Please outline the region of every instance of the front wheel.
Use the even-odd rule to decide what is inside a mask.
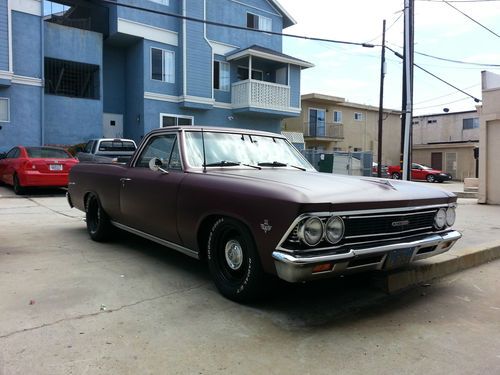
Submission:
[[[249,302],[256,299],[260,295],[264,288],[266,276],[263,271],[260,261],[252,236],[246,227],[235,220],[228,218],[220,218],[213,225],[208,238],[207,255],[210,272],[217,289],[227,298],[239,302]]]
[[[401,177],[400,178],[400,173],[398,172],[393,172],[391,176],[393,180],[394,179],[400,179]]]
[[[112,230],[112,226],[110,222],[109,217],[103,209],[97,196],[92,194],[87,198],[86,205],[86,220],[87,230],[92,240],[99,242],[106,241],[110,236]]]
[[[434,175],[430,174],[426,176],[426,178],[427,182],[432,183],[436,181],[436,179]]]

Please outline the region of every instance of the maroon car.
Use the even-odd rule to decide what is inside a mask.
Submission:
[[[449,250],[460,237],[460,233],[451,229],[455,219],[456,196],[451,193],[403,181],[318,173],[282,135],[239,129],[188,126],[157,129],[146,135],[128,164],[78,164],[71,170],[68,191],[68,204],[86,212],[87,230],[93,240],[100,241],[107,239],[115,226],[196,258],[206,260],[216,286],[223,295],[233,300],[244,301],[254,298],[265,288],[268,275],[275,275],[286,281],[295,282],[361,271],[393,269]]]

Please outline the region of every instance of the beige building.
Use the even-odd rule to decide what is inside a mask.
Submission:
[[[477,111],[459,112],[427,115],[421,116],[415,116],[412,123],[413,145],[412,160],[417,163],[424,164],[451,174],[455,180],[465,180],[463,178],[476,177],[478,172],[477,162],[474,156],[474,149],[479,147],[479,116]]]
[[[378,135],[378,107],[348,102],[344,98],[313,93],[301,96],[302,111],[300,116],[296,118],[290,118],[283,120],[283,131],[300,132],[304,133],[305,148],[326,152],[341,151],[373,151],[373,160],[377,161]],[[382,165],[389,165],[398,164],[400,156],[401,126],[400,111],[384,109],[383,122]]]
[[[478,107],[480,115],[480,165],[479,176],[480,180],[479,185],[479,203],[500,204],[500,122],[500,75],[484,71],[482,73],[482,106]]]

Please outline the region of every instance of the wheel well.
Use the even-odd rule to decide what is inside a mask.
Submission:
[[[92,192],[88,192],[86,193],[85,193],[83,201],[85,210],[87,209],[87,203],[89,198],[93,195],[97,197],[97,195]]]

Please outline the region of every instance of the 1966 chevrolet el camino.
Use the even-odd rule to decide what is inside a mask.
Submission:
[[[115,227],[149,239],[198,259],[206,260],[215,285],[224,296],[239,302],[256,298],[266,285],[267,276],[275,275],[289,283],[368,270],[387,270],[405,266],[413,261],[430,257],[448,251],[462,235],[451,228],[455,220],[456,195],[412,182],[318,173],[282,135],[239,129],[188,126],[163,128],[148,133],[127,165],[113,164],[79,164],[73,167],[69,177],[68,198],[69,204],[85,212],[88,233],[93,240],[100,241],[107,239]]]

